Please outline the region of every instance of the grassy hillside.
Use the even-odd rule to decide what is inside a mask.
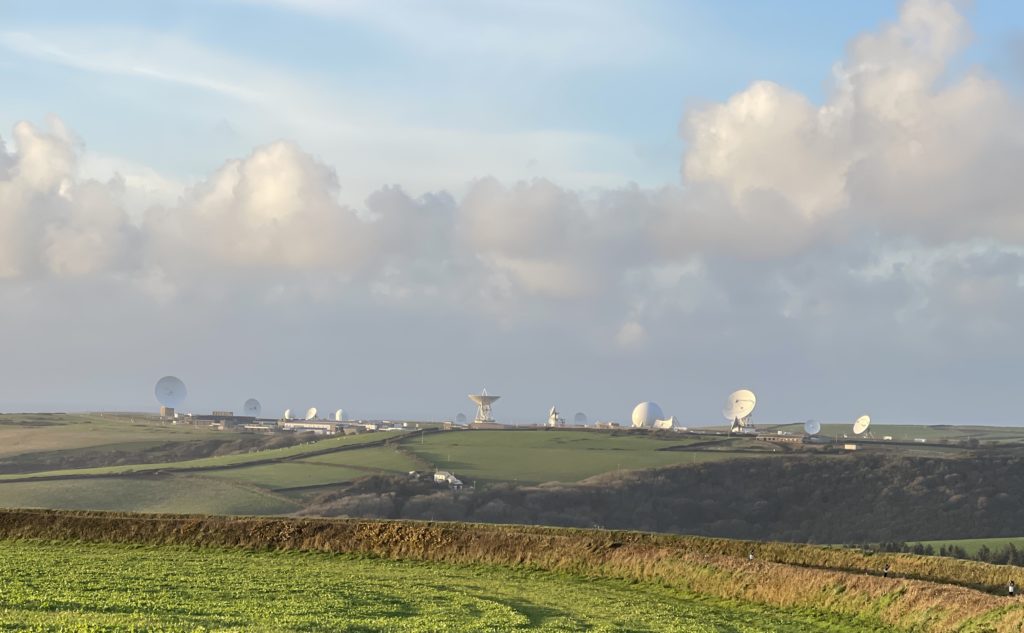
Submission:
[[[37,482],[21,482],[0,484],[0,506],[38,508],[156,512],[212,513],[264,515],[289,513],[301,508],[300,504],[256,487],[218,479],[203,477],[169,475],[159,478],[145,477],[100,478]]]
[[[311,454],[331,451],[363,444],[377,443],[397,436],[391,434],[368,433],[364,434],[333,437],[290,447],[181,461],[147,464],[132,464],[117,466],[46,471],[23,474],[12,474],[0,475],[0,481],[12,481],[53,477],[105,475],[173,470],[182,471],[216,469],[231,466],[240,466],[256,462],[296,459]]]
[[[0,414],[0,458],[12,455],[36,452],[80,449],[89,447],[127,445],[139,449],[157,443],[223,437],[222,433],[205,428],[163,423],[150,417],[107,414]]]
[[[15,512],[0,512],[0,557],[17,563],[3,566],[5,594],[15,618],[60,618],[58,610],[91,612],[86,605],[99,604],[97,618],[126,618],[140,611],[176,618],[160,623],[178,628],[196,624],[198,616],[218,626],[242,630],[248,618],[321,628],[333,626],[330,616],[368,618],[363,629],[380,630],[398,625],[394,617],[438,616],[458,623],[475,616],[495,630],[547,626],[552,630],[579,630],[581,622],[591,622],[600,630],[718,630],[769,631],[792,630],[851,630],[1009,632],[1024,626],[1024,603],[968,588],[971,584],[997,590],[1006,571],[994,565],[893,554],[898,578],[882,578],[865,568],[864,554],[847,550],[589,530],[418,523]],[[430,562],[429,566],[281,553],[290,550],[348,553],[394,560]],[[517,579],[555,579],[559,586],[517,586]],[[634,583],[637,592],[619,601],[623,581]],[[197,597],[183,602],[176,593],[183,587]],[[133,547],[89,546],[81,543],[123,543]],[[367,567],[347,570],[339,563],[359,562]],[[256,553],[224,552],[223,547],[249,549]],[[79,542],[64,550],[54,540]],[[663,611],[660,603],[667,596],[676,600]],[[694,629],[704,618],[717,626]],[[26,536],[52,542],[16,542]],[[712,607],[726,605],[721,621]],[[430,620],[412,620],[425,631]],[[469,566],[449,575],[450,565]],[[610,609],[598,605],[607,595]],[[204,546],[198,551],[173,546]],[[904,575],[913,568],[916,580]]]

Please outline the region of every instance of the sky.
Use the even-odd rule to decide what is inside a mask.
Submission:
[[[166,373],[182,377],[191,391],[183,410],[237,409],[256,396],[268,414],[314,406],[366,418],[441,419],[474,412],[466,394],[484,389],[503,396],[493,411],[500,421],[543,422],[551,405],[598,420],[627,420],[635,403],[650,399],[685,425],[718,424],[726,395],[742,386],[758,393],[754,422],[850,421],[867,412],[878,423],[1022,423],[1015,396],[1024,367],[1024,178],[1024,3],[1005,1],[732,2],[535,0],[182,0],[177,2],[0,0],[0,410],[153,410],[152,384]]]

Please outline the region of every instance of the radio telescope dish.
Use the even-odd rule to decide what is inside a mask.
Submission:
[[[305,416],[305,420],[315,420],[317,417],[318,411],[316,407],[310,407],[306,412]]]
[[[861,415],[855,422],[853,426],[853,430],[854,434],[858,435],[862,435],[869,429],[871,421],[869,415]]]
[[[819,422],[815,420],[807,420],[803,426],[804,432],[808,435],[815,435],[819,433],[821,429],[821,426]]]
[[[291,409],[286,409],[283,414],[283,419],[286,420],[291,420],[292,418],[292,413]]]
[[[455,422],[459,424],[465,424],[467,421],[467,416],[463,413],[458,413],[455,418]]]
[[[243,409],[245,416],[255,417],[259,417],[262,409],[259,401],[253,398],[249,398],[244,404]]]
[[[751,426],[751,416],[756,404],[756,396],[752,391],[745,389],[740,389],[729,395],[723,408],[723,415],[732,425],[731,432],[741,432],[749,426]]]
[[[478,405],[477,412],[474,423],[494,423],[495,421],[491,415],[491,405],[501,396],[493,396],[488,394],[486,389],[483,389],[481,394],[472,394],[468,395],[469,399]]]
[[[632,428],[649,428],[653,427],[656,421],[663,418],[663,412],[659,405],[653,402],[640,402],[634,409],[632,413]]]
[[[184,402],[187,396],[187,389],[184,383],[178,378],[174,376],[165,376],[156,383],[154,391],[158,402],[163,406],[171,408],[177,408]]]
[[[555,406],[552,406],[548,413],[548,420],[547,425],[550,427],[559,427],[565,425],[565,420],[557,410]]]
[[[334,420],[337,422],[341,422],[346,421],[347,417],[346,412],[342,409],[338,409],[334,414]]]
[[[578,425],[586,425],[588,421],[586,414],[582,412],[577,412],[574,416],[574,423]]]

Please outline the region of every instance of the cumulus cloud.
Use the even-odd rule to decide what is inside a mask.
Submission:
[[[0,278],[46,276],[78,277],[108,272],[124,265],[131,254],[136,231],[119,202],[123,184],[116,176],[106,183],[90,180],[80,181],[75,178],[78,151],[75,139],[59,119],[52,118],[44,130],[23,121],[13,128],[13,153],[3,152],[0,176]]]
[[[509,183],[485,176],[472,182],[460,198],[441,191],[414,198],[397,185],[382,186],[358,208],[339,202],[339,174],[293,141],[276,141],[228,162],[168,203],[131,218],[123,209],[124,181],[116,175],[105,182],[78,176],[82,146],[56,118],[44,130],[22,122],[0,153],[0,277],[11,282],[46,278],[105,279],[162,306],[185,296],[205,308],[254,296],[263,308],[312,298],[336,319],[367,306],[391,314],[416,315],[390,324],[386,340],[422,347],[422,335],[492,344],[495,332],[520,334],[507,347],[487,348],[510,357],[543,353],[574,340],[583,348],[644,358],[648,367],[683,359],[706,388],[732,389],[731,381],[772,383],[783,394],[785,377],[764,357],[789,357],[791,371],[808,379],[870,370],[865,355],[889,355],[878,386],[912,365],[892,359],[902,352],[935,361],[1002,353],[1024,301],[1022,182],[1014,168],[1024,160],[1024,116],[1018,98],[980,68],[958,73],[957,57],[970,40],[969,25],[949,1],[908,0],[897,21],[856,39],[834,67],[831,88],[823,104],[771,81],[758,81],[727,100],[686,113],[680,128],[688,146],[681,164],[681,183],[663,188],[573,189],[545,179]],[[375,315],[361,326],[386,328]]]

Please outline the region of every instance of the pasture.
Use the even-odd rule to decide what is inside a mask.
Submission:
[[[17,414],[0,414],[0,458],[25,453],[79,449],[102,446],[114,449],[123,447],[138,450],[160,443],[222,437],[219,433],[208,428],[168,424],[150,416],[123,414],[99,413],[71,414],[39,413]]]
[[[676,435],[665,438],[641,435],[614,435],[610,432],[553,430],[475,430],[427,435],[421,439],[414,433],[404,439],[402,446],[421,460],[438,468],[455,472],[465,481],[508,481],[524,483],[540,483],[552,481],[574,482],[599,474],[619,470],[632,470],[737,458],[772,455],[776,447],[746,438],[722,438],[720,446],[709,446],[702,450],[666,450],[675,447],[685,447],[703,441],[693,436]]]

